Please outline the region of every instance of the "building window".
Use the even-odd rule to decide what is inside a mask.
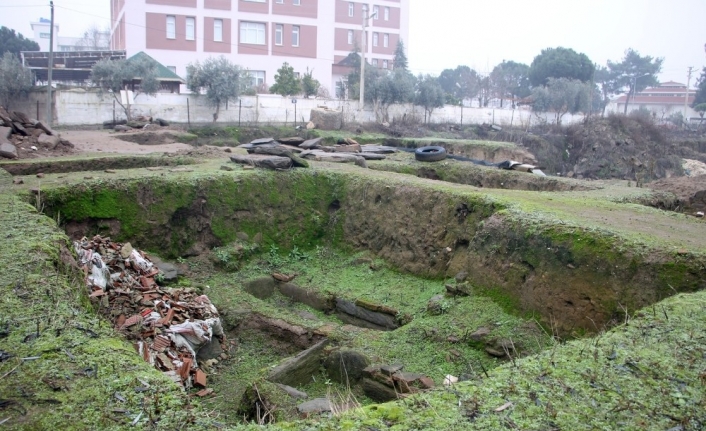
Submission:
[[[374,6],[373,11],[374,19],[377,20],[380,18],[379,13],[379,6],[375,5]]]
[[[374,32],[373,35],[373,46],[376,47],[378,46],[379,34],[376,32]]]
[[[245,0],[243,1],[251,2],[255,2],[266,3],[266,0]]]
[[[389,7],[385,7],[384,10],[384,19],[385,21],[389,21],[390,9]]]
[[[175,39],[176,37],[176,26],[175,17],[173,16],[167,16],[166,19],[166,35],[167,39]]]
[[[352,30],[348,30],[348,43],[349,45],[353,45],[354,37],[354,31]]]
[[[376,67],[378,66],[378,59],[373,59],[372,61],[372,65]]]
[[[384,34],[383,41],[383,46],[387,48],[389,45],[389,34]]]
[[[214,41],[217,42],[222,42],[223,40],[223,20],[221,19],[215,19],[214,22]]]
[[[248,71],[249,75],[251,79],[251,86],[255,87],[259,87],[265,83],[265,71]]]
[[[283,45],[283,25],[281,24],[276,24],[275,29],[275,44],[278,45]]]
[[[167,70],[168,68],[172,73],[176,74],[176,66],[167,66]]]
[[[383,60],[383,67],[384,69],[388,69],[388,60]]]
[[[368,6],[367,4],[363,4],[362,7],[362,15],[367,18]]]
[[[284,2],[284,0],[276,0],[276,3],[281,4],[285,3]]]
[[[194,40],[195,38],[195,18],[191,17],[187,17],[186,20],[186,40]]]
[[[292,46],[294,47],[298,47],[299,45],[300,27],[298,26],[293,26],[292,31]]]
[[[40,33],[40,38],[49,39],[50,39],[50,33]]]
[[[355,7],[353,2],[349,2],[348,7],[348,15],[349,17],[353,17],[354,15],[354,9]]]
[[[293,0],[293,5],[298,6],[301,4],[300,1],[301,0]]]
[[[240,43],[248,44],[252,44],[265,45],[265,23],[245,22],[241,22],[240,27]]]

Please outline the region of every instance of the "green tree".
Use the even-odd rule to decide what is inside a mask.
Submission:
[[[123,104],[120,94],[121,90],[133,90],[135,99],[141,94],[154,95],[159,89],[159,82],[157,79],[157,71],[156,64],[143,57],[121,60],[114,60],[106,59],[98,61],[93,67],[91,73],[91,80],[94,86],[111,93],[116,101],[124,111],[128,121],[132,119],[131,112],[131,105],[129,99]]]
[[[0,59],[0,106],[3,106],[9,110],[12,103],[18,98],[27,94],[33,85],[33,77],[30,70],[22,66],[18,58],[12,53],[7,50]]]
[[[366,68],[366,79],[365,100],[372,103],[376,114],[376,118],[378,122],[389,121],[389,117],[388,110],[390,105],[398,103],[406,103],[412,100],[414,96],[414,92],[415,80],[414,76],[405,69],[399,68],[390,71],[371,68],[370,74]]]
[[[22,34],[18,33],[13,30],[3,26],[0,29],[0,54],[4,54],[5,52],[9,52],[19,58],[21,51],[39,51],[40,49],[39,45],[35,42],[26,38]]]
[[[244,70],[239,66],[234,64],[223,56],[216,58],[208,58],[203,63],[197,62],[187,64],[187,86],[189,90],[198,95],[205,93],[208,105],[217,109],[213,115],[213,121],[216,122],[219,116],[220,106],[231,100],[236,100],[249,84],[250,78]]]
[[[481,79],[476,71],[464,65],[460,65],[453,69],[446,69],[442,71],[438,78],[439,83],[446,94],[446,99],[447,103],[456,105],[465,99],[470,99],[476,97],[480,89],[480,83]]]
[[[610,96],[616,94],[618,87],[615,74],[611,70],[606,67],[598,66],[595,71],[594,80],[595,84],[599,90],[601,99],[599,107],[603,117],[605,114],[605,110],[610,100]]]
[[[479,83],[479,89],[477,94],[479,103],[479,107],[487,107],[491,98],[492,90],[491,84],[489,76],[485,76],[480,78]]]
[[[496,99],[497,98],[500,99],[500,106],[502,109],[504,100],[507,97],[509,84],[506,77],[506,72],[504,68],[502,63],[495,66],[491,72],[489,76],[491,90]]]
[[[503,76],[506,83],[506,89],[507,93],[512,99],[514,108],[516,99],[528,97],[531,93],[529,81],[529,73],[530,67],[525,64],[512,61],[503,61],[501,64],[503,72]]]
[[[624,109],[624,113],[627,113],[628,105],[632,95],[643,90],[649,86],[654,86],[660,84],[657,76],[661,71],[663,58],[654,58],[650,56],[640,56],[638,52],[631,48],[626,51],[621,62],[616,63],[609,61],[607,62],[608,68],[614,80],[615,91],[627,89],[628,91],[627,98]]]
[[[429,75],[424,76],[420,75],[417,81],[417,92],[414,103],[424,108],[428,118],[430,119],[434,109],[440,107],[444,106],[445,98],[445,93],[440,84],[437,77]]]
[[[307,72],[303,74],[302,81],[302,89],[304,93],[305,98],[309,98],[311,96],[316,96],[319,90],[320,86],[320,82],[313,78],[313,69],[311,72],[307,67]]]
[[[698,105],[706,102],[706,66],[702,70],[701,76],[697,82],[697,89],[695,94],[695,98],[693,104],[694,107]]]
[[[704,116],[706,113],[706,103],[701,103],[699,104],[698,104],[693,107],[695,111],[699,113],[700,117],[700,128],[703,123]]]
[[[275,83],[270,88],[270,92],[274,94],[279,94],[285,97],[301,93],[301,82],[295,75],[294,68],[285,62],[278,70],[275,76]]]
[[[360,79],[361,61],[360,50],[356,41],[354,47],[345,60],[350,70],[349,74],[347,75],[346,86],[345,88],[348,93],[348,98],[354,100],[359,99],[360,85]],[[366,70],[371,69],[366,66]]]
[[[395,69],[401,69],[408,72],[408,60],[405,51],[404,45],[402,40],[400,39],[397,44],[394,54],[393,67]]]
[[[542,86],[548,83],[549,78],[566,78],[572,80],[579,80],[583,82],[588,82],[592,79],[594,71],[594,65],[585,54],[580,54],[571,49],[559,47],[557,48],[549,48],[542,50],[540,54],[534,58],[529,70],[529,78],[531,86]]]
[[[562,117],[567,113],[589,112],[591,105],[591,86],[579,80],[573,80],[565,78],[549,78],[548,82],[546,86],[535,87],[532,91],[532,96],[533,102],[532,109],[536,112],[551,112],[555,113],[555,121],[557,125],[561,124]]]

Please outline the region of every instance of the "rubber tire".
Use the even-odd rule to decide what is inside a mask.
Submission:
[[[426,147],[421,147],[415,150],[415,158],[417,161],[430,162],[440,161],[446,159],[447,155],[445,148],[438,146],[424,146]]]

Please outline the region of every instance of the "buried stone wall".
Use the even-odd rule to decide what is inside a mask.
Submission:
[[[480,193],[462,193],[419,181],[380,179],[349,173],[301,170],[286,172],[239,172],[186,179],[146,178],[44,190],[42,196],[48,215],[66,220],[66,228],[78,235],[108,232],[114,240],[129,240],[172,257],[187,255],[234,241],[240,232],[252,238],[261,237],[265,247],[275,243],[279,248],[312,247],[321,242],[370,250],[402,270],[432,278],[452,277],[463,270],[477,293],[488,294],[512,310],[533,314],[557,332],[593,331],[635,309],[677,292],[701,289],[703,267],[699,257],[689,253],[671,254],[647,247],[631,248],[624,240],[610,233],[546,221],[529,222],[526,213],[513,212],[502,202]]]

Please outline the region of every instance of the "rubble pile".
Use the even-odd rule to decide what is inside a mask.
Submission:
[[[150,116],[138,116],[131,119],[130,121],[126,120],[107,121],[103,122],[103,129],[112,129],[118,132],[127,132],[137,130],[143,130],[158,129],[162,127],[167,127],[171,124],[164,119],[158,118],[154,118]]]
[[[59,134],[54,131],[47,125],[42,122],[28,117],[25,113],[18,111],[8,112],[4,107],[0,106],[0,158],[15,159],[21,158],[23,154],[54,152],[62,150],[70,152],[74,146],[68,141],[61,138]]]
[[[340,140],[335,146],[322,146],[322,138],[306,140],[298,137],[276,139],[271,138],[257,139],[237,147],[247,150],[248,155],[231,155],[231,160],[236,163],[274,169],[288,169],[292,167],[309,167],[305,159],[323,161],[343,163],[353,163],[362,167],[367,167],[366,160],[381,160],[386,158],[385,154],[397,152],[396,148],[376,145],[362,145],[350,138]]]
[[[206,374],[196,361],[200,349],[214,351],[210,343],[219,343],[220,350],[225,348],[225,339],[218,311],[206,295],[201,295],[192,289],[160,287],[155,280],[160,278],[161,271],[140,251],[132,247],[130,243],[121,244],[99,236],[90,239],[84,238],[73,243],[78,256],[80,264],[86,276],[86,283],[90,290],[90,300],[99,303],[100,310],[128,340],[132,341],[137,352],[149,363],[187,389],[194,387],[205,388],[197,394],[208,394],[212,391],[206,388]]]

